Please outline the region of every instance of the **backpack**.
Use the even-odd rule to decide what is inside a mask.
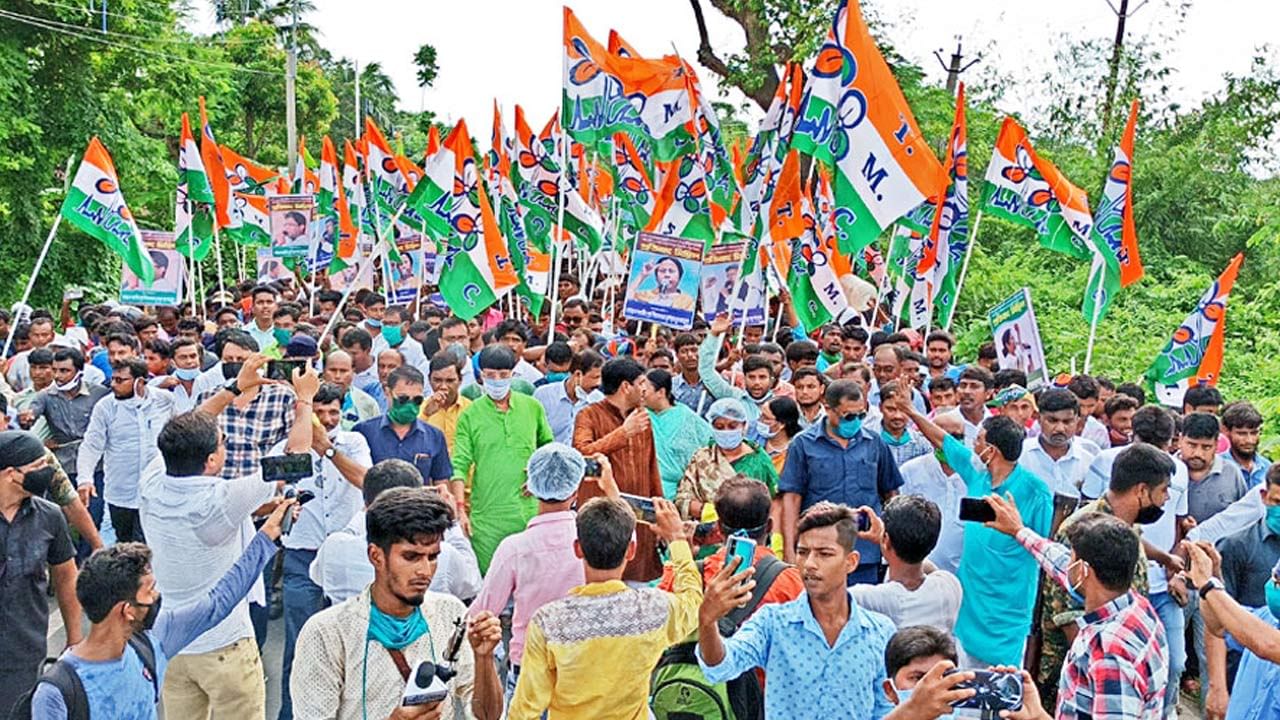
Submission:
[[[32,701],[37,688],[42,683],[48,683],[59,691],[67,708],[67,720],[90,720],[90,710],[86,693],[81,680],[71,664],[57,659],[38,680],[36,686],[19,698],[12,708],[8,717],[12,720],[32,720]],[[154,648],[150,639],[145,633],[135,633],[128,640],[128,644],[137,653],[152,684],[156,703],[159,704],[160,692],[156,670],[156,660]]]
[[[763,720],[763,694],[754,671],[749,671],[725,683],[710,683],[702,672],[695,655],[696,641],[674,645],[665,651],[652,674],[650,705],[656,720]],[[765,555],[755,565],[756,585],[748,602],[719,621],[719,631],[722,637],[731,637],[758,607],[776,578],[788,565],[772,555]],[[698,567],[701,578],[703,568],[700,562]]]

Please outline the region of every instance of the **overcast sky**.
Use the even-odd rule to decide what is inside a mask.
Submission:
[[[396,84],[405,110],[431,109],[447,121],[465,117],[474,135],[487,133],[495,96],[509,115],[512,105],[520,102],[539,126],[557,107],[561,74],[561,2],[553,0],[313,0],[318,10],[306,19],[320,30],[322,44],[338,55],[381,64]],[[982,63],[1017,78],[1037,78],[1052,64],[1054,51],[1070,40],[1113,37],[1116,19],[1107,0],[1042,1],[1032,0],[881,0],[877,4],[896,48],[939,81],[945,74],[931,54],[941,48],[945,58],[955,46],[955,35],[963,35],[966,47],[987,50]],[[1175,21],[1176,0],[1130,0],[1138,9],[1128,23],[1130,37],[1177,35],[1168,46],[1168,63],[1177,69],[1169,99],[1189,106],[1220,89],[1223,72],[1245,73],[1256,48],[1276,40],[1280,21],[1280,4],[1272,0],[1193,0],[1185,21]],[[617,29],[641,54],[658,55],[676,50],[686,59],[695,60],[698,38],[689,0],[574,0],[570,6],[598,41],[606,42],[609,29]],[[713,45],[722,56],[742,48],[741,30],[703,0]],[[434,87],[424,93],[416,85],[412,55],[423,42],[437,48],[440,73]],[[1029,112],[1034,92],[1022,98],[1016,90],[1006,93],[1002,110]],[[705,86],[717,87],[713,73],[696,65]],[[203,0],[204,24],[211,25],[211,1]],[[729,100],[742,101],[736,92]]]

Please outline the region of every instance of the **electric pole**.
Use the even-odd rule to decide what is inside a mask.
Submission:
[[[1102,117],[1102,137],[1107,138],[1110,129],[1112,111],[1118,78],[1119,67],[1121,59],[1127,19],[1134,14],[1148,1],[1142,0],[1130,11],[1129,0],[1120,0],[1119,7],[1107,0],[1108,4],[1117,18],[1117,25],[1112,54],[1109,63],[1109,73],[1106,86],[1106,91]]]
[[[359,138],[363,128],[360,91],[360,75],[359,62],[358,59],[354,61],[354,113],[355,138]]]
[[[286,84],[287,163],[287,167],[292,171],[296,164],[298,136],[296,122],[296,88],[297,52],[296,31],[298,22],[297,5],[296,0],[291,0],[292,12],[292,21],[287,59]]]
[[[949,63],[943,60],[942,49],[935,50],[934,54],[940,64],[947,73],[946,89],[954,96],[956,94],[960,75],[981,60],[980,54],[968,63],[963,65],[962,36],[956,36],[957,44],[956,49],[951,55]]]

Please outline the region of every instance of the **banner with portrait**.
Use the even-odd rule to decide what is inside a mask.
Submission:
[[[141,230],[140,235],[155,269],[153,283],[148,287],[130,270],[127,263],[122,264],[121,283],[119,301],[124,304],[162,306],[177,306],[180,302],[184,273],[183,259],[176,248],[174,232],[168,231]]]
[[[280,258],[273,255],[273,248],[257,248],[256,266],[257,270],[257,283],[264,284],[294,278],[293,274]]]
[[[314,195],[279,195],[268,197],[268,208],[271,233],[271,250],[274,257],[306,258],[312,246],[312,230],[314,210]]]
[[[765,315],[763,288],[758,284],[741,279],[741,267],[746,245],[744,241],[711,246],[703,255],[701,275],[700,310],[703,320],[710,322],[721,313],[730,313],[735,325],[742,323],[744,308],[746,313],[745,324],[756,325],[763,324]]]
[[[382,272],[384,297],[388,305],[394,305],[411,303],[417,296],[423,269],[422,260],[423,237],[418,234],[411,234],[401,227],[401,233],[396,239],[396,246],[400,256],[399,262],[394,262],[384,253],[382,260]]]
[[[653,322],[678,330],[690,329],[693,323],[700,280],[704,245],[702,241],[649,233],[640,233],[633,248],[632,263],[626,290],[623,311],[628,319]]]
[[[993,333],[999,369],[1017,369],[1026,373],[1031,390],[1049,383],[1049,375],[1042,342],[1032,305],[1029,289],[1023,288],[990,310],[988,316]]]

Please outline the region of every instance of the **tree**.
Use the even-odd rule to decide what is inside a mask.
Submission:
[[[431,44],[423,44],[414,55],[414,62],[417,67],[416,77],[420,88],[426,88],[432,85],[438,74],[437,55],[436,50]]]

